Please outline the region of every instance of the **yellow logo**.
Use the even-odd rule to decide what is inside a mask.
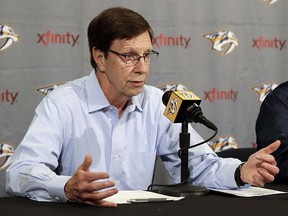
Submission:
[[[179,83],[175,83],[173,84],[169,84],[158,86],[156,86],[164,92],[169,91],[187,91],[187,87]]]
[[[0,41],[2,40],[5,42],[1,43],[0,44],[0,51],[2,51],[6,49],[12,45],[13,43],[18,41],[19,39],[19,35],[15,34],[11,27],[10,27],[6,25],[0,25]]]
[[[271,5],[277,2],[279,0],[263,0],[263,1],[266,6]]]
[[[178,109],[178,102],[177,98],[173,98],[175,99],[171,99],[169,103],[168,108],[167,115],[171,114],[173,115]]]
[[[9,144],[5,143],[1,142],[3,143],[0,143],[0,169],[2,169],[8,166],[10,163],[11,158],[14,152],[14,148]]]
[[[53,84],[45,86],[40,87],[36,89],[36,91],[45,95],[47,95],[47,94],[55,89],[61,85],[65,83],[56,83],[58,84]]]
[[[265,84],[258,86],[252,88],[252,90],[256,91],[259,95],[259,101],[262,103],[267,95],[278,86],[277,84],[273,83],[268,83],[266,84]]]
[[[225,136],[227,137],[220,137],[216,140],[208,142],[208,145],[212,148],[214,152],[218,152],[229,149],[233,148],[235,149],[239,147],[239,145],[236,141],[234,137],[230,136]]]
[[[229,31],[218,31],[220,32],[216,32],[203,35],[203,37],[208,38],[212,43],[212,50],[220,51],[221,55],[226,55],[232,52],[236,46],[240,45],[239,44],[238,40],[233,32]]]

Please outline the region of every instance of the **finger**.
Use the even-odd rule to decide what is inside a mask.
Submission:
[[[264,187],[265,185],[265,183],[262,178],[263,177],[255,176],[253,178],[253,183],[252,184],[259,187]]]
[[[275,165],[274,166],[277,164],[275,160],[274,156],[266,154],[258,154],[260,155],[256,155],[256,159],[261,160],[263,164],[265,161],[266,165],[267,163],[271,165]]]
[[[97,201],[102,200],[115,194],[118,193],[118,189],[114,188],[111,189],[110,189],[103,191],[95,191],[87,193],[82,193],[80,196],[81,199],[84,200],[88,200],[92,201],[90,200]]]
[[[89,154],[88,153],[85,157],[84,161],[80,166],[79,168],[85,171],[89,171],[89,169],[92,163],[92,156]]]
[[[102,207],[113,207],[113,208],[117,207],[117,203],[105,201],[101,200],[103,201],[99,201],[96,205]]]
[[[89,182],[100,180],[104,181],[106,180],[107,182],[107,178],[108,180],[110,176],[109,173],[105,172],[89,172],[91,173],[87,173],[86,180]]]
[[[274,181],[275,178],[274,175],[271,174],[264,170],[260,169],[258,169],[258,172],[261,176],[264,182],[269,182],[269,183]]]
[[[270,154],[277,150],[279,147],[281,143],[280,140],[276,140],[276,141],[264,148],[260,150],[260,152],[268,154]]]
[[[107,181],[103,181],[97,182],[99,181],[88,182],[84,182],[82,185],[82,192],[87,192],[91,193],[97,191],[110,188],[115,186],[115,182],[114,181],[106,180]]]
[[[270,163],[262,163],[260,168],[258,169],[266,172],[267,172],[275,176],[276,175],[278,174],[280,170],[279,169],[277,166],[269,164]]]
[[[95,202],[89,201],[84,202],[89,205],[92,205],[102,207],[107,207],[112,208],[110,207],[114,208],[117,207],[117,203],[106,201],[103,200]]]
[[[115,182],[110,180],[105,180],[107,181],[103,181],[99,182],[97,181],[92,184],[93,191],[96,191],[105,189],[110,188],[115,186]]]

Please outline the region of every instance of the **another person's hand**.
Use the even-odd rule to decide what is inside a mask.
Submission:
[[[92,159],[91,155],[86,155],[84,162],[79,167],[72,177],[68,180],[64,188],[65,194],[68,200],[91,205],[95,205],[103,207],[115,207],[118,205],[115,203],[102,200],[117,193],[119,191],[115,188],[110,188],[116,185],[113,181],[106,180],[109,178],[109,174],[105,172],[89,172],[89,168],[92,163]]]
[[[280,141],[279,140],[275,141],[275,142],[251,155],[248,159],[248,161],[242,166],[241,173],[241,178],[243,182],[248,183],[255,186],[264,187],[265,183],[269,183],[273,181],[275,177],[273,177],[279,173],[279,169],[277,166],[275,158],[271,154],[275,151],[277,150],[280,145]]]

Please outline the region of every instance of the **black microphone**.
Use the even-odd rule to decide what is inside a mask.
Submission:
[[[166,108],[164,112],[164,115],[173,122],[176,123],[180,123],[185,121],[190,122],[200,123],[204,125],[208,128],[212,130],[217,131],[217,127],[204,116],[200,107],[199,106],[201,102],[201,99],[191,91],[167,91],[163,94],[162,99],[162,101]]]

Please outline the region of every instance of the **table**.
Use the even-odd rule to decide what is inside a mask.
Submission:
[[[164,216],[215,216],[219,215],[224,216],[238,216],[259,216],[257,215],[266,216],[275,216],[286,215],[288,210],[288,193],[277,195],[258,197],[246,198],[210,191],[207,195],[195,196],[190,196],[180,201],[174,202],[145,203],[141,203],[125,205],[120,205],[116,208],[103,208],[73,203],[61,203],[39,202],[30,200],[25,198],[15,197],[4,197],[0,198],[0,205],[1,213],[5,216],[15,215],[20,216],[61,216],[65,215],[74,216],[86,216],[91,215],[95,216],[99,215],[104,216]],[[288,185],[273,185],[268,188],[276,189],[288,192]]]

